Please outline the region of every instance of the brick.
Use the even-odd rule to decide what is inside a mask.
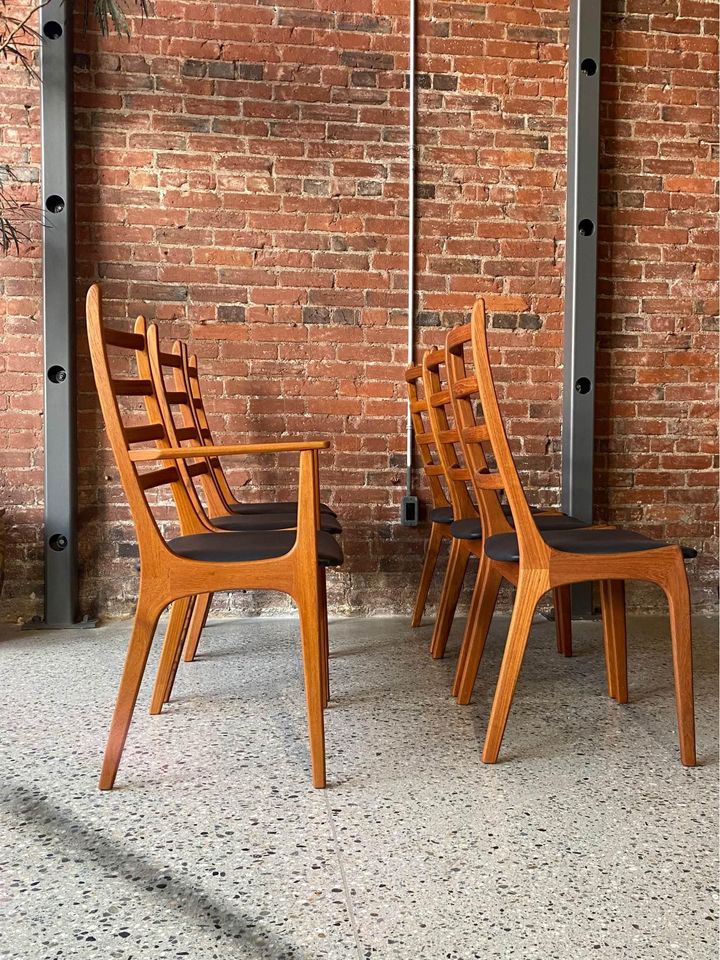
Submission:
[[[404,392],[407,244],[407,9],[396,0],[354,1],[339,8],[303,0],[277,9],[261,0],[219,5],[208,20],[206,0],[183,0],[180,34],[156,20],[122,43],[76,32],[77,295],[99,275],[105,284],[108,314],[126,329],[139,308],[159,323],[163,337],[187,336],[207,369],[206,391],[213,430],[220,441],[286,434],[333,436],[333,450],[323,453],[322,483],[344,520],[347,565],[332,578],[331,605],[397,612],[397,598],[418,575],[417,533],[397,526],[404,467]],[[716,23],[702,0],[613,5],[603,55],[599,237],[596,480],[598,514],[605,520],[700,544],[704,555],[688,569],[697,610],[714,605],[716,418],[717,243],[711,225],[716,209]],[[456,4],[437,1],[418,22],[417,349],[440,343],[446,329],[466,321],[478,294],[487,299],[497,380],[522,475],[538,503],[558,504],[562,383],[567,4]],[[37,613],[42,589],[42,454],[39,229],[31,243],[3,261],[0,325],[5,361],[0,417],[2,503],[13,516],[3,607],[9,617]],[[129,613],[138,564],[132,526],[105,436],[98,428],[96,398],[80,323],[78,417],[82,602],[97,598],[100,612]],[[13,186],[22,202],[35,203],[38,189],[38,90],[10,64],[2,64],[0,144],[21,181]],[[233,481],[249,498],[294,497],[290,459],[280,485],[270,465],[231,466]],[[173,511],[165,499],[159,513],[168,523]],[[648,607],[656,601],[632,595],[629,602]]]

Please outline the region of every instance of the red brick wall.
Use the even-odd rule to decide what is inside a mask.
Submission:
[[[396,525],[404,481],[404,398],[406,267],[407,2],[359,0],[273,4],[157,1],[157,18],[134,26],[132,41],[77,31],[76,75],[78,298],[92,279],[101,278],[111,316],[132,317],[145,305],[167,335],[191,338],[207,376],[211,416],[218,439],[294,434],[331,435],[335,447],[323,465],[324,488],[345,523],[346,569],[332,580],[336,610],[394,612],[408,608],[419,566],[418,533]],[[715,4],[684,0],[633,0],[605,4],[601,183],[597,515],[700,546],[704,556],[689,566],[698,610],[714,604],[715,430],[713,309],[715,302],[714,178]],[[419,225],[417,273],[421,343],[439,343],[446,327],[464,320],[476,293],[489,298],[501,362],[497,374],[521,463],[541,503],[557,502],[562,343],[567,4],[553,1],[476,4],[421,2],[419,34]],[[9,541],[5,616],[34,614],[41,594],[41,360],[37,245],[2,261],[5,384],[0,410],[2,500],[8,509]],[[99,420],[81,334],[79,350],[81,581],[84,609],[116,614],[131,610],[134,587],[133,535]],[[37,93],[16,68],[2,68],[0,151],[28,180],[37,179]],[[636,590],[631,598],[638,607],[655,606],[656,595]],[[272,464],[254,475],[261,485],[273,483]],[[236,468],[238,484],[250,475]]]

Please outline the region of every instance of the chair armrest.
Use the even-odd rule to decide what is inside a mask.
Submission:
[[[296,441],[215,446],[191,446],[180,448],[161,448],[137,450],[131,450],[128,455],[132,461],[139,462],[165,460],[198,459],[212,457],[254,455],[267,453],[298,452],[327,449],[331,446],[329,441]]]

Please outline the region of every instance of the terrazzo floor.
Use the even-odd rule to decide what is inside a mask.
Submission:
[[[400,619],[342,620],[331,623],[333,699],[327,717],[329,789],[316,792],[310,785],[296,623],[291,620],[218,620],[207,626],[197,663],[182,664],[173,701],[161,717],[148,716],[149,680],[144,685],[114,792],[100,794],[95,784],[130,624],[118,623],[87,631],[24,633],[6,627],[0,647],[0,957],[15,960],[80,958],[232,960],[456,960],[715,959],[717,955],[717,626],[708,619],[695,623],[699,767],[688,771],[678,763],[667,620],[633,618],[629,626],[631,703],[620,707],[606,697],[599,623],[575,624],[575,657],[566,661],[554,652],[553,625],[542,621],[534,629],[499,764],[489,768],[479,762],[485,723],[507,622],[494,622],[473,704],[462,709],[448,696],[462,624],[456,624],[446,660],[434,662],[427,655],[430,626],[412,630]]]

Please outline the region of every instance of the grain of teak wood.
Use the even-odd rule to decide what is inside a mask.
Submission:
[[[134,334],[116,330],[104,325],[100,287],[94,284],[87,293],[87,326],[91,359],[103,418],[136,531],[140,560],[140,575],[136,613],[106,747],[99,788],[110,789],[114,783],[158,620],[164,609],[174,603],[172,631],[168,632],[162,658],[170,675],[177,664],[191,599],[199,594],[241,589],[277,590],[294,598],[299,610],[313,785],[325,786],[324,700],[320,578],[320,566],[340,564],[343,554],[331,535],[319,530],[320,508],[317,465],[319,451],[330,446],[325,440],[204,447],[172,447],[161,414],[152,378],[139,373],[130,377],[115,377],[108,349],[112,347],[137,355],[146,350],[144,317],[138,319]],[[299,457],[297,529],[254,534],[208,531],[208,520],[197,512],[177,464],[205,456],[240,456],[279,451],[295,451]],[[166,541],[161,533],[147,497],[147,490],[170,485],[183,535]],[[146,400],[145,423],[130,425],[119,399],[123,397],[140,397]],[[155,441],[161,449],[133,449],[137,444]]]
[[[626,651],[623,584],[627,580],[643,580],[659,585],[668,599],[680,754],[683,765],[692,766],[696,761],[694,725],[690,600],[683,556],[694,556],[694,552],[626,530],[605,528],[543,529],[530,511],[508,442],[495,389],[489,354],[484,303],[480,299],[473,308],[471,332],[473,361],[487,440],[498,469],[478,475],[483,488],[504,489],[510,509],[513,529],[490,534],[484,541],[484,561],[490,577],[505,577],[517,585],[513,611],[483,751],[483,762],[494,763],[497,759],[537,603],[545,591],[584,581],[600,582],[610,695],[622,703],[627,699]]]

